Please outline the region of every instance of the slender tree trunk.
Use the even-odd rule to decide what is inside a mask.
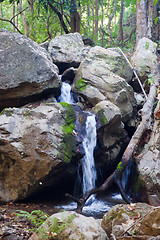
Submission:
[[[101,26],[103,29],[104,21],[104,9],[103,0],[101,2]]]
[[[87,6],[87,27],[90,27],[90,7],[88,3]]]
[[[95,34],[94,38],[97,42],[98,39],[98,12],[99,8],[98,5],[99,1],[97,0],[95,0],[95,32],[94,36]]]
[[[101,29],[103,29],[104,21],[104,11],[103,0],[101,2]],[[102,41],[101,46],[104,47],[104,33],[102,30]]]
[[[160,26],[160,20],[158,20],[154,27],[155,31],[155,39],[156,41],[160,40],[160,28],[159,30]],[[158,14],[158,7],[157,7],[160,3],[160,2],[159,0],[155,6],[154,7],[154,11],[153,9],[154,13],[154,19],[158,18],[160,14]]]
[[[147,37],[150,39],[152,39],[153,25],[153,8],[154,10],[153,5],[153,0],[148,0],[148,24],[147,33]]]
[[[77,7],[76,0],[71,0],[70,7],[70,21],[71,33],[78,32],[80,32],[80,23],[81,19],[80,21],[80,16],[77,10]]]
[[[63,16],[58,9],[54,7],[52,3],[48,0],[47,1],[47,3],[49,6],[55,13],[58,17],[62,26],[64,31],[65,31],[66,34],[70,32],[69,31],[63,19]]]
[[[95,25],[95,17],[94,6],[92,6],[92,19],[93,17],[92,24],[92,38],[94,39]]]
[[[122,46],[123,44],[123,24],[121,23],[123,23],[122,19],[123,21],[124,11],[124,2],[125,1],[121,0],[121,11],[119,23],[119,28],[120,38],[120,42]]]
[[[137,0],[136,11],[136,27],[137,25],[136,34],[136,45],[140,39],[144,37],[147,37],[147,1],[145,0],[140,0],[142,1]]]
[[[112,34],[111,27],[111,23],[116,11],[117,5],[117,0],[114,0],[114,7],[112,12],[109,16],[108,14],[109,21],[108,19],[108,25],[109,39],[109,46],[111,44],[112,40]]]
[[[25,35],[28,36],[29,36],[29,25],[28,21],[27,21],[25,16],[24,13],[23,11],[22,13],[22,0],[20,0],[18,7],[18,9],[20,13],[22,19],[25,29]]]
[[[13,8],[13,17],[15,16],[15,2],[14,0],[12,4]],[[15,18],[13,18],[13,21],[13,22],[15,26]],[[15,32],[15,28],[13,25],[13,32]]]

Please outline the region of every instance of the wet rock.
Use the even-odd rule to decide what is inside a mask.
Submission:
[[[76,69],[72,67],[70,68],[65,70],[62,75],[61,78],[62,81],[66,81],[70,83],[71,85],[73,83],[73,79],[74,79],[76,73]]]
[[[70,67],[78,67],[84,57],[84,56],[86,53],[85,52],[88,48],[85,47],[83,42],[82,40],[82,36],[78,33],[77,32],[75,33],[65,34],[60,36],[56,36],[54,39],[53,38],[49,44],[48,50],[51,55],[52,58],[54,63],[59,67],[61,73],[65,70]]]
[[[97,165],[101,168],[102,168],[102,173],[106,168],[110,171],[114,169],[115,168],[117,163],[116,160],[124,144],[124,140],[128,137],[124,134],[124,130],[123,128],[124,126],[122,122],[121,113],[119,108],[108,100],[105,101],[102,101],[95,105],[95,106],[92,111],[96,114],[97,120],[97,137],[98,147],[100,147],[96,150],[96,154],[95,156]]]
[[[154,70],[156,63],[157,65],[157,57],[156,52],[157,44],[145,37],[141,39],[140,39],[136,47],[136,50],[133,55],[131,59],[132,64],[135,68],[139,76],[142,80],[145,80],[150,73],[153,72],[153,68]]]
[[[92,217],[86,217],[75,212],[71,211],[71,212],[67,211],[66,212],[56,213],[58,214],[53,214],[50,218],[46,220],[38,230],[36,234],[35,232],[29,239],[30,240],[42,240],[44,239],[44,235],[48,236],[48,239],[52,239],[53,235],[54,237],[55,235],[57,240],[64,240],[62,239],[69,240],[74,239],[78,240],[82,239],[87,240],[95,239],[100,240],[107,240],[108,238],[107,236],[101,227],[96,220]],[[55,223],[57,219],[59,227],[63,224],[64,224],[64,226],[60,232],[56,234],[56,231],[54,227],[54,223]]]
[[[112,233],[117,237],[121,236],[122,234],[126,233],[132,236],[133,235],[143,236],[144,235],[152,236],[156,236],[160,235],[160,207],[155,208],[151,206],[144,203],[135,203],[137,204],[123,205],[117,205],[111,208],[104,216],[102,222],[102,228],[103,228],[109,237]]]
[[[96,46],[96,47],[91,48],[87,56],[82,62],[79,67],[73,84],[72,90],[77,93],[83,96],[85,100],[86,100],[93,106],[97,104],[100,101],[108,99],[120,108],[123,120],[123,121],[127,121],[132,117],[134,107],[136,106],[136,102],[134,97],[133,90],[130,85],[128,85],[127,81],[130,81],[132,77],[132,72],[126,62],[122,55],[115,49],[105,49],[101,47]]]
[[[31,96],[40,94],[46,90],[50,91],[56,96],[58,93],[58,89],[60,89],[60,81],[58,75],[58,68],[54,65],[50,56],[44,48],[40,47],[40,45],[28,38],[23,35],[3,30],[0,30],[0,48],[1,52],[0,57],[0,95],[0,108],[11,106],[20,106],[24,104],[29,102]]]
[[[74,128],[75,118],[75,114],[70,105],[68,104],[51,103],[49,104],[42,104],[38,107],[14,108],[5,109],[0,116],[0,196],[0,201],[8,202],[23,199],[39,190],[41,190],[46,186],[57,185],[61,182],[64,188],[64,184],[67,184],[67,180],[63,181],[73,173],[67,167],[74,156],[76,156],[76,151],[77,147],[75,138],[76,138],[72,132]],[[76,171],[76,166],[73,167],[74,171]]]

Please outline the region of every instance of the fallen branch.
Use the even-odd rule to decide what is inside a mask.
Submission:
[[[147,100],[147,96],[145,92],[141,82],[136,72],[128,59],[121,49],[118,47],[119,50],[122,54],[126,60],[133,72],[136,78],[137,79],[140,86],[144,95],[146,100]]]
[[[113,183],[116,183],[124,200],[128,203],[130,203],[131,202],[126,195],[121,184],[121,178],[122,174],[127,166],[129,161],[138,145],[142,137],[146,130],[150,129],[151,119],[154,103],[156,96],[156,91],[160,80],[159,76],[160,76],[158,69],[158,65],[156,69],[153,73],[153,76],[155,80],[153,85],[151,85],[149,94],[146,102],[143,107],[141,112],[142,114],[142,120],[133,136],[132,137],[122,157],[121,161],[118,165],[116,170],[114,171],[112,175],[108,177],[105,181],[100,187],[92,189],[85,193],[80,199],[76,199],[72,196],[68,195],[73,200],[77,202],[77,212],[81,212],[85,203],[89,197],[93,194],[98,194],[103,192],[107,190],[109,186]]]

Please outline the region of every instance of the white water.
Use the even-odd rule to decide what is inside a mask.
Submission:
[[[85,129],[86,129],[86,134],[83,141],[83,146],[85,153],[85,155],[83,159],[82,160],[83,181],[83,194],[95,187],[95,185],[96,177],[97,177],[94,159],[93,153],[94,155],[94,149],[96,146],[96,137],[97,139],[96,132],[96,124],[95,115],[90,115],[87,117]]]
[[[65,102],[70,104],[74,103],[74,101],[71,91],[71,86],[70,84],[66,82],[62,82],[61,93],[61,95],[59,97],[59,101],[61,102]]]

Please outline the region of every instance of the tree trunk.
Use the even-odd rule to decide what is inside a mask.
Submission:
[[[15,2],[14,0],[12,4],[13,8],[13,17],[15,16]],[[15,18],[13,18],[13,21],[13,22],[15,26]],[[15,32],[15,28],[13,25],[13,32]]]
[[[117,5],[117,0],[114,0],[114,7],[112,12],[109,16],[108,14],[109,21],[108,19],[108,26],[107,24],[109,35],[109,46],[111,44],[112,40],[112,34],[111,27],[111,23],[116,11]]]
[[[94,40],[97,41],[98,39],[98,12],[99,8],[98,5],[99,1],[97,0],[95,0],[95,27],[94,36]]]
[[[77,10],[77,7],[76,0],[71,0],[70,7],[70,24],[71,30],[70,32],[72,33],[76,32],[80,32],[80,16]]]
[[[124,11],[124,2],[125,1],[121,0],[121,11],[119,23],[119,28],[120,38],[120,42],[122,46],[123,44],[123,24],[121,23],[123,23],[122,19],[123,21]]]
[[[87,26],[89,29],[90,25],[90,8],[88,3],[87,5]]]
[[[64,30],[66,34],[70,32],[69,31],[63,19],[63,15],[60,13],[58,9],[54,7],[52,3],[48,0],[47,3],[51,9],[55,12],[59,19],[62,27],[63,27],[63,31]]]
[[[155,31],[155,39],[156,41],[160,40],[160,20],[158,20],[154,27]],[[160,5],[160,1],[159,0],[155,6],[154,7],[154,11],[153,9],[154,13],[154,19],[158,19],[156,18],[160,17],[160,15],[158,9],[158,5]]]
[[[20,4],[17,6],[18,10],[19,11],[24,25],[25,29],[25,34],[28,38],[29,34],[29,25],[28,21],[27,21],[25,16],[23,12],[22,11],[22,0],[18,3]]]
[[[136,34],[136,45],[140,39],[144,37],[147,37],[147,1],[145,0],[140,0],[142,1],[137,0],[136,11],[136,27],[137,25]]]
[[[148,0],[148,24],[147,33],[147,37],[150,39],[152,39],[153,25],[153,8],[154,10],[153,5],[153,0]]]

